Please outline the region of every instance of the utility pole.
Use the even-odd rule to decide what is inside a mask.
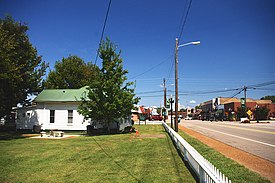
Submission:
[[[165,109],[167,104],[166,103],[167,98],[166,100],[166,81],[164,77],[163,81],[164,91],[164,107]]]
[[[178,132],[178,38],[176,38],[175,53],[175,131]]]
[[[246,103],[246,94],[247,88],[248,87],[244,86],[244,104],[245,108],[244,106],[245,115],[246,113],[247,108]]]
[[[178,94],[178,48],[181,47],[189,45],[196,45],[200,44],[200,41],[186,43],[184,44],[178,45],[178,38],[176,38],[175,53],[175,131],[178,132],[178,99],[179,101]]]
[[[171,113],[171,128],[173,128],[173,107],[172,107],[174,102],[172,97],[172,93],[171,95],[170,101]]]
[[[166,100],[166,81],[164,77],[163,81],[164,91],[164,106],[165,112],[164,119],[164,123],[166,120],[166,111],[167,113],[166,107],[167,103],[166,102],[167,98]]]

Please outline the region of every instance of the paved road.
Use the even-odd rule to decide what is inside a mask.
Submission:
[[[245,124],[237,122],[214,122],[195,120],[182,120],[180,124],[186,127],[196,131],[214,139],[218,140],[227,144],[245,151],[273,162],[275,163],[275,122],[268,123],[264,123],[256,124],[258,123]]]

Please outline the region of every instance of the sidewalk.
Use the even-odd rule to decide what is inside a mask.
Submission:
[[[183,131],[189,135],[199,140],[210,147],[218,151],[222,154],[231,159],[243,165],[247,168],[253,171],[258,173],[262,176],[267,178],[268,179],[273,182],[275,182],[275,164],[267,160],[263,159],[251,154],[228,145],[216,140],[212,139],[192,130],[185,127],[180,124],[178,125],[179,129]]]

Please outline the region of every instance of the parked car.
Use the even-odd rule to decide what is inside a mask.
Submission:
[[[185,120],[192,120],[192,117],[188,116],[183,119]]]
[[[150,121],[157,120],[162,121],[163,119],[164,118],[160,115],[151,115],[150,117]]]

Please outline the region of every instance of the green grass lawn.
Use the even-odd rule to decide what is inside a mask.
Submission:
[[[58,140],[42,139],[20,138],[20,136],[4,138],[6,140],[0,140],[0,182],[196,182],[178,155],[171,141],[161,125],[144,125],[135,127],[139,129],[140,136],[136,138],[135,134],[103,135],[103,136],[78,137]]]
[[[242,183],[246,182],[253,183],[259,183],[270,182],[270,181],[256,173],[251,171],[243,166],[232,160],[226,157],[212,148],[204,144],[198,140],[192,137],[181,131],[179,131],[179,134],[191,145],[205,158],[211,162],[214,165],[232,181],[232,183],[238,183],[238,182]]]

